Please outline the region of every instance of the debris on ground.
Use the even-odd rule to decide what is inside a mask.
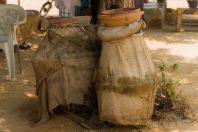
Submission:
[[[158,90],[156,96],[154,109],[153,120],[158,121],[162,119],[172,120],[176,120],[183,119],[181,120],[189,119],[188,110],[189,112],[189,107],[187,103],[183,97],[179,94],[176,94],[176,90],[179,85],[180,87],[180,83],[179,81],[174,79],[174,75],[176,71],[177,71],[179,67],[178,64],[175,64],[168,66],[163,63],[157,67],[159,68],[159,69],[161,73],[161,78],[158,84]]]

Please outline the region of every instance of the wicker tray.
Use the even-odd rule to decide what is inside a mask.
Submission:
[[[142,15],[145,13],[139,9],[135,8],[121,8],[119,9],[108,10],[101,13],[101,15],[99,15],[100,22],[105,26],[110,27],[119,26],[129,24],[140,20]]]

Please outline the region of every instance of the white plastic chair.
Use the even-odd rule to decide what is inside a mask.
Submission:
[[[26,13],[23,8],[17,5],[7,4],[3,4],[1,5],[0,6],[0,49],[2,49],[5,53],[7,63],[8,67],[9,75],[9,80],[15,80],[15,62],[14,49],[17,53],[17,58],[18,60],[20,73],[22,73],[22,69],[21,60],[20,51],[16,38],[16,30],[17,26],[25,22],[26,20]]]

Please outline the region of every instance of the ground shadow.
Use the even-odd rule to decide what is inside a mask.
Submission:
[[[176,43],[183,44],[187,44],[198,43],[197,39],[195,38],[198,38],[198,27],[184,27],[187,29],[183,32],[175,32],[175,30],[174,26],[166,26],[162,29],[150,29],[143,31],[145,32],[144,36],[147,40],[148,39],[152,41],[153,40],[161,42],[166,42],[168,44],[172,44]]]

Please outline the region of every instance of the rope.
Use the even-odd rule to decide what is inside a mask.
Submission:
[[[46,16],[51,9],[52,7],[52,2],[55,0],[49,0],[45,3],[44,3],[40,11],[40,16]],[[43,15],[43,13],[44,13],[44,14]]]

